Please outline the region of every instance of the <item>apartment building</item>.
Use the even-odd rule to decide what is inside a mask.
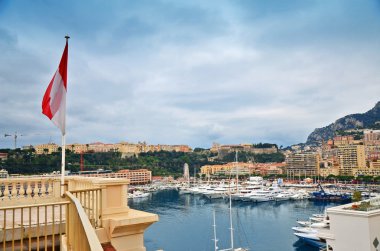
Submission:
[[[333,138],[334,145],[340,147],[338,146],[353,144],[354,142],[354,137],[350,135],[346,136],[337,136]]]
[[[239,174],[243,174],[252,173],[252,169],[253,171],[255,169],[255,165],[252,163],[246,163],[240,162],[238,163],[232,162],[222,165],[206,165],[201,167],[201,174],[209,175],[222,174],[229,174],[231,173],[236,174],[237,171]]]
[[[218,153],[226,154],[230,152],[240,151],[251,152],[257,154],[266,154],[275,153],[279,150],[274,146],[269,147],[265,148],[258,148],[256,147],[252,144],[245,144],[227,145],[223,145],[216,143],[214,143],[210,150],[211,152]]]
[[[364,144],[367,145],[380,145],[380,130],[364,130]]]
[[[133,185],[142,184],[146,184],[151,183],[152,179],[152,173],[151,171],[146,169],[142,169],[134,170],[125,169],[117,172],[120,175],[117,177],[121,177],[120,174],[124,174],[124,176],[122,177],[130,179],[130,184]]]
[[[36,154],[50,154],[55,152],[59,152],[59,150],[60,146],[54,143],[49,143],[47,144],[43,144],[34,146],[34,147]]]
[[[319,165],[320,159],[319,154],[310,152],[311,153],[298,153],[290,154],[286,159],[286,171],[287,175],[294,176],[317,176],[319,173]]]
[[[355,175],[355,170],[360,169],[364,171],[366,169],[365,150],[364,145],[341,145],[338,149],[338,156],[340,168],[339,173],[340,175],[344,175],[351,176]]]

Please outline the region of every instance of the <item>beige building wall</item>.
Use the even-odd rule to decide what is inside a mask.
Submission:
[[[87,152],[88,150],[88,144],[86,147],[86,144],[82,144],[74,143],[75,144],[66,145],[66,149],[68,149],[74,152],[74,153],[78,153]]]
[[[60,146],[54,143],[50,143],[46,144],[36,145],[34,148],[36,152],[36,154],[50,154],[54,152],[58,152]]]
[[[379,169],[380,171],[380,160],[376,160],[378,161],[374,161],[370,162],[370,168],[373,169]]]
[[[365,150],[364,145],[341,145],[343,146],[339,146],[338,155],[340,167],[340,175],[347,175],[351,176],[355,174],[356,169],[365,169],[366,167]]]
[[[334,144],[336,146],[341,146],[353,144],[354,140],[353,136],[337,136],[333,138]]]
[[[241,162],[237,163],[233,162],[231,162],[223,165],[206,165],[201,167],[201,174],[206,174],[204,175],[210,174],[212,175],[218,173],[229,173],[233,171],[231,170],[235,170],[241,168],[242,173],[243,171],[246,172],[247,170],[251,170],[254,169],[254,164],[250,163],[245,163]]]
[[[187,145],[148,145],[144,142],[140,142],[136,144],[133,143],[123,142],[115,144],[107,144],[100,142],[94,142],[96,143],[84,144],[80,144],[76,143],[72,144],[67,144],[65,148],[76,153],[89,152],[119,152],[126,155],[131,154],[137,155],[143,152],[147,152],[152,151],[152,152],[163,151],[189,152],[193,150]],[[47,149],[47,154],[58,151],[58,145],[54,144],[45,144],[41,145],[34,146],[37,154],[41,154],[45,153],[43,149]]]
[[[287,175],[302,176],[317,176],[319,173],[320,158],[319,154],[315,153],[296,153],[294,154],[290,154],[286,159],[286,171]]]
[[[319,175],[323,177],[326,177],[330,175],[338,176],[339,174],[339,167],[327,167],[325,168],[321,168],[320,167],[319,172],[320,170]]]
[[[118,171],[119,174],[123,174],[127,175],[124,177],[130,179],[130,184],[146,184],[151,182],[152,180],[152,173],[150,170],[144,169],[131,170],[130,169],[126,169]]]
[[[367,145],[380,145],[380,130],[365,130],[364,133],[364,144]]]

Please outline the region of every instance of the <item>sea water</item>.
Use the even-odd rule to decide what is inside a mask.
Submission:
[[[131,208],[159,214],[159,221],[150,226],[144,235],[146,247],[148,251],[162,250],[167,251],[214,251],[214,244],[213,212],[215,209],[216,221],[216,232],[219,250],[231,247],[229,212],[229,201],[221,199],[210,200],[200,195],[180,194],[175,189],[153,193],[148,197],[140,199],[129,200],[128,203]],[[338,204],[316,202],[301,200],[302,201],[265,202],[257,203],[232,201],[232,217],[234,233],[234,247],[245,247],[252,251],[317,251],[318,249],[305,244],[294,235],[291,227],[297,226],[296,220],[307,220],[313,213],[323,213],[327,207],[331,207]]]

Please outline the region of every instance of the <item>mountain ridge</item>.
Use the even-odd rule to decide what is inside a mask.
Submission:
[[[380,121],[380,100],[373,108],[364,113],[358,113],[347,115],[324,127],[316,128],[308,137],[306,143],[308,145],[312,145],[319,144],[323,140],[325,141],[334,137],[336,132],[340,130],[347,130],[352,129],[363,128],[374,125],[376,122]]]

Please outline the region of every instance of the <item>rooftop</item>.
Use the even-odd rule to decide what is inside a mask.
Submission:
[[[356,214],[354,215],[368,216],[380,214],[380,197],[370,199],[361,201],[334,207],[327,209],[328,214],[329,213],[338,214],[346,214],[351,215]]]

